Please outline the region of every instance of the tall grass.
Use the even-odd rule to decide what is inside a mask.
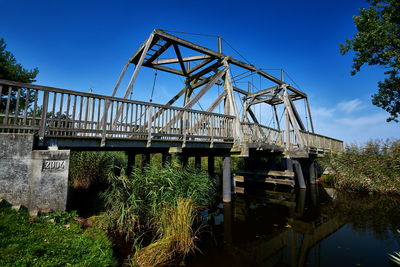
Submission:
[[[196,169],[192,168],[181,168],[175,163],[171,163],[163,168],[157,165],[150,165],[142,169],[137,168],[133,170],[132,174],[128,177],[123,170],[119,176],[109,172],[108,179],[109,188],[102,194],[106,202],[107,214],[107,223],[110,229],[125,235],[128,238],[132,238],[136,234],[141,234],[145,231],[154,231],[154,222],[160,216],[161,212],[166,205],[170,207],[175,207],[181,198],[189,199],[195,204],[201,206],[206,206],[212,201],[214,192],[214,184],[207,174]]]
[[[400,194],[400,141],[381,141],[370,141],[361,146],[353,144],[347,147],[344,153],[340,154],[331,154],[321,161],[322,165],[330,170],[334,186],[339,189],[345,189],[357,191],[361,191],[383,193],[391,193]]]
[[[140,244],[135,246],[135,252],[128,258],[127,263],[128,265],[133,266],[149,267],[169,263],[175,259],[177,255],[184,257],[196,249],[195,240],[196,231],[192,229],[196,215],[196,205],[189,199],[180,198],[175,206],[165,206],[162,210],[160,216],[156,222],[158,228],[156,240],[145,247],[141,247]]]
[[[127,164],[127,160],[126,155],[122,152],[107,152],[83,151],[81,152],[72,152],[70,159],[70,185],[74,188],[81,188],[85,189],[89,188],[92,184],[100,184],[106,182],[106,178],[108,173],[110,172],[110,168],[114,168],[118,169],[125,168]]]

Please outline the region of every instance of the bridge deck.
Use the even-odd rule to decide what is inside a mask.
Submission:
[[[221,144],[231,148],[235,142],[234,137],[234,123],[235,117],[227,115],[190,109],[124,99],[50,87],[0,80],[0,133],[32,133],[38,136],[41,141],[53,139],[64,139],[65,146],[74,145],[72,140],[76,139],[98,141],[91,143],[100,146],[106,146],[108,142],[112,142],[117,140],[127,142],[145,142],[147,148],[153,144],[161,142],[167,146],[174,146],[178,144],[184,147],[188,144],[198,143],[210,147]],[[263,125],[252,123],[241,123],[243,138],[239,143],[245,143],[250,147],[262,147],[266,146],[285,149],[284,132]],[[340,152],[343,148],[342,141],[309,132],[301,131],[303,138],[306,142],[306,149],[310,151],[327,151]],[[291,131],[291,146],[296,149],[295,135]],[[116,113],[122,111],[122,115],[118,121],[114,120]]]

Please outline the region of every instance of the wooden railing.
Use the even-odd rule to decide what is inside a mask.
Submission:
[[[137,101],[80,92],[50,87],[0,80],[0,132],[7,133],[30,133],[37,134],[39,138],[52,137],[101,138],[103,144],[108,139],[147,140],[148,144],[153,140],[187,141],[234,142],[234,125],[235,121],[233,116]],[[250,123],[241,123],[241,129],[243,136],[242,142],[270,144],[285,147],[285,137],[284,132],[258,124]],[[338,152],[343,151],[343,142],[335,139],[316,134],[300,131],[306,147]],[[291,146],[299,146],[295,134],[291,132]]]
[[[252,143],[257,142],[261,142],[274,145],[283,146],[282,139],[282,133],[278,130],[265,126],[259,124],[249,123],[241,123],[241,126],[244,138],[244,141]]]
[[[212,113],[150,103],[123,99],[56,88],[0,80],[0,132],[29,133],[38,134],[40,138],[49,137],[85,137],[100,138],[104,140],[111,138],[152,140],[209,141],[233,142],[233,127],[234,117],[221,114]],[[116,114],[120,114],[119,118],[116,118]]]
[[[317,149],[332,152],[343,152],[344,147],[343,145],[343,141],[339,140],[329,137],[305,131],[300,131],[300,135],[303,141],[306,148]],[[290,133],[290,145],[293,147],[299,147],[300,143],[293,129]],[[282,130],[283,140],[285,140],[285,131]]]

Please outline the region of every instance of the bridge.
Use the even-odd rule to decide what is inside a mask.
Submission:
[[[315,157],[320,154],[343,151],[343,141],[321,135],[315,132],[307,94],[284,81],[283,72],[279,79],[261,69],[224,54],[222,50],[223,40],[218,36],[218,51],[209,49],[161,30],[156,29],[131,57],[127,61],[110,96],[101,95],[39,85],[0,80],[0,132],[5,140],[12,135],[30,135],[33,141],[32,150],[41,150],[54,147],[66,150],[128,150],[132,153],[178,152],[188,155],[224,155],[225,199],[230,201],[230,156],[248,157],[255,153],[281,153],[287,160],[287,169],[291,172],[296,165],[296,159]],[[185,86],[172,98],[163,104],[128,99],[132,94],[135,82],[140,71],[144,67],[183,77]],[[209,107],[203,110],[195,109],[206,94],[212,101]],[[127,81],[127,86],[121,97],[117,97],[120,88],[126,78],[130,66],[134,66],[131,76]],[[302,100],[305,105],[305,122],[295,104]],[[262,117],[268,117],[275,127],[261,124]],[[258,117],[254,109],[262,106],[264,110]],[[256,87],[253,79],[260,79],[260,86]],[[269,84],[268,88],[261,88],[261,84]],[[267,114],[265,107],[269,107],[272,112]],[[304,180],[299,186],[305,187]],[[222,107],[223,113],[217,112]],[[245,84],[245,88],[238,86]],[[282,111],[280,118],[278,112]],[[223,90],[219,91],[221,85]]]

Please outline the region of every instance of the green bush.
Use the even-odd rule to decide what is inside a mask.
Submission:
[[[84,151],[82,152],[72,152],[70,160],[70,185],[74,188],[82,188],[87,189],[93,184],[102,184],[106,182],[106,178],[108,173],[116,170],[111,170],[111,168],[126,168],[127,164],[127,159],[126,155],[122,152],[102,152]]]
[[[329,155],[320,161],[323,166],[329,170],[332,177],[334,186],[339,189],[346,189],[360,191],[383,193],[391,193],[400,194],[400,141],[389,141],[385,142],[379,141],[370,141],[363,146],[353,145],[348,146],[343,154],[333,154]]]
[[[112,255],[112,246],[106,235],[102,232],[92,229],[85,230],[80,229],[78,225],[72,223],[65,225],[48,222],[49,218],[31,218],[26,214],[13,211],[5,207],[0,207],[0,266],[74,266],[115,266],[117,262]],[[59,218],[64,217],[64,215],[60,215]]]

